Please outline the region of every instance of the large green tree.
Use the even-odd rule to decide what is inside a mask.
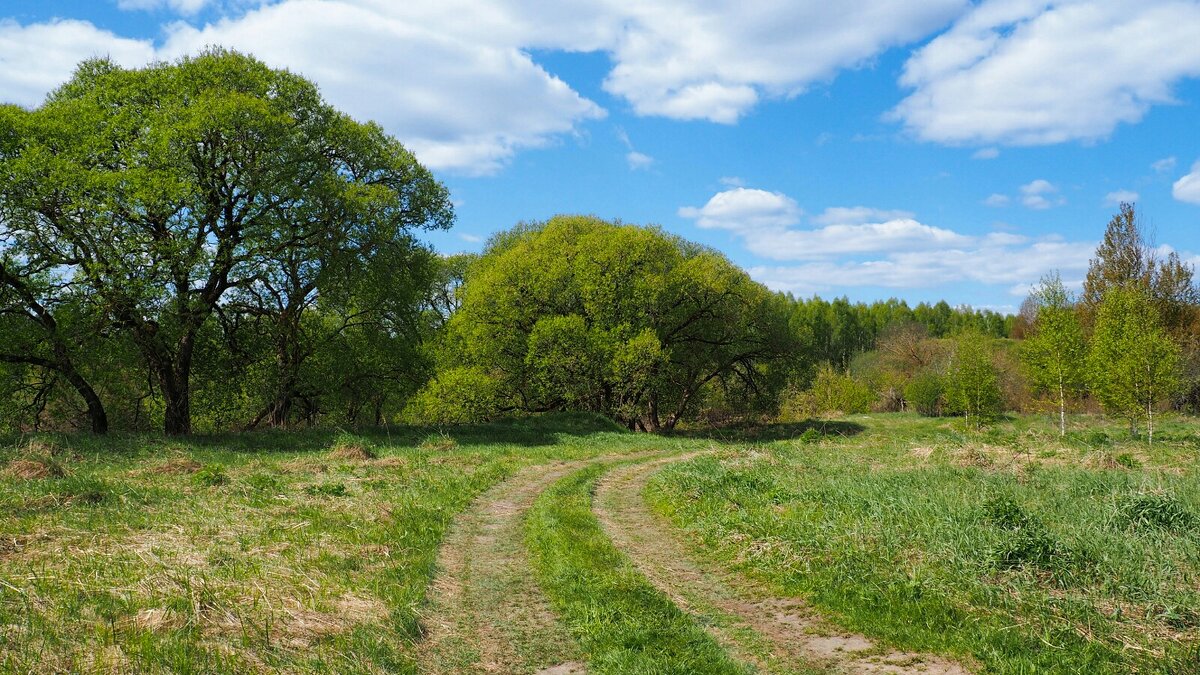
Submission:
[[[780,361],[796,354],[787,322],[786,299],[768,291],[719,254],[655,229],[607,222],[591,217],[561,216],[544,223],[525,224],[494,238],[481,258],[473,264],[460,291],[461,305],[450,320],[445,366],[420,401],[421,412],[429,419],[456,419],[462,416],[440,409],[433,390],[452,396],[441,401],[452,406],[456,400],[446,383],[475,382],[471,387],[489,394],[460,401],[478,414],[483,403],[493,406],[492,414],[508,411],[589,410],[608,414],[634,427],[649,430],[671,428],[711,400],[735,401],[739,405],[770,399],[780,386]]]
[[[191,378],[201,330],[236,289],[263,300],[256,306],[274,321],[273,338],[280,363],[276,400],[286,401],[294,389],[287,379],[295,369],[304,311],[322,295],[324,282],[389,246],[403,251],[393,275],[406,276],[413,228],[448,227],[452,217],[447,191],[402,147],[373,125],[357,123],[324,103],[314,85],[296,74],[270,68],[248,56],[214,49],[196,57],[129,70],[106,60],[88,61],[38,109],[27,111],[11,107],[0,109],[0,203],[20,256],[80,286],[136,345],[162,399],[166,433],[179,434],[191,431]]]
[[[1169,399],[1178,387],[1179,349],[1162,325],[1157,305],[1144,288],[1138,285],[1109,288],[1098,308],[1089,360],[1089,372],[1093,391],[1108,413],[1128,421],[1131,433],[1136,435],[1139,422],[1146,422],[1149,440],[1153,441],[1155,411],[1158,406]]]
[[[1051,394],[1055,397],[1059,413],[1060,435],[1065,435],[1067,400],[1082,394],[1087,382],[1087,346],[1077,311],[1070,293],[1064,286],[1059,276],[1056,274],[1045,278],[1031,296],[1035,304],[1032,332],[1021,345],[1021,353],[1026,364],[1031,384],[1035,390]]]

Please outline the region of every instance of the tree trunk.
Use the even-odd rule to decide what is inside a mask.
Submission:
[[[190,400],[190,388],[186,377],[182,382],[176,381],[166,382],[160,381],[163,391],[165,406],[164,432],[169,436],[177,436],[191,434]],[[172,376],[171,380],[176,380]]]
[[[1063,385],[1060,380],[1059,390],[1060,396],[1060,437],[1065,437],[1065,391]]]
[[[54,361],[30,355],[10,355],[0,354],[0,362],[24,363],[56,371],[66,379],[85,402],[91,430],[95,434],[102,435],[108,433],[108,419],[103,403],[88,381],[76,370],[73,363],[60,345],[56,345],[55,352],[58,359]]]
[[[108,420],[106,411],[99,397],[88,382],[72,369],[71,372],[61,372],[84,400],[86,404],[92,433],[102,435],[108,433]]]

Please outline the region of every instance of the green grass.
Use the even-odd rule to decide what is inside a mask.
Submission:
[[[594,465],[558,481],[537,500],[527,520],[528,543],[537,578],[568,627],[587,653],[589,672],[648,675],[693,674],[739,674],[748,672],[725,656],[723,649],[698,625],[636,571],[628,559],[613,547],[591,510],[593,488],[605,465]]]
[[[840,624],[896,647],[956,655],[994,672],[1200,672],[1200,425],[1184,418],[1162,424],[1153,449],[1094,418],[1078,417],[1061,441],[1047,418],[1017,417],[979,434],[963,432],[952,422],[905,415],[864,415],[836,421],[717,432],[694,430],[674,439],[628,433],[592,416],[566,415],[448,429],[404,428],[352,434],[337,432],[256,433],[172,440],[148,436],[0,438],[0,672],[414,672],[437,548],[453,519],[484,491],[527,465],[650,450],[665,452],[719,448],[721,452],[668,467],[650,483],[653,506],[674,521],[712,562],[747,573],[781,595],[801,595]],[[563,480],[539,498],[526,526],[539,581],[590,656],[592,673],[742,672],[698,625],[652,588],[611,544],[590,512],[591,491],[602,468],[594,467]]]
[[[0,447],[0,471],[17,459],[58,466],[65,476],[25,480],[0,473],[0,672],[146,672],[415,672],[414,645],[422,635],[420,615],[439,544],[450,522],[474,497],[526,464],[646,448],[662,441],[628,433],[587,415],[554,417],[447,430],[401,429],[349,438],[371,450],[377,459],[331,459],[329,447],[347,441],[347,435],[322,432],[260,433],[174,441],[151,437],[120,437],[98,440],[83,436],[44,438],[34,448],[18,438]]]
[[[973,656],[991,672],[1200,672],[1200,534],[1199,429],[1192,421],[1167,424],[1153,449],[1086,419],[1075,420],[1080,429],[1061,442],[1042,419],[1028,417],[1011,420],[981,434],[963,433],[950,422],[903,415],[872,415],[845,420],[864,431],[811,444],[785,440],[732,451],[725,456],[699,458],[664,470],[649,486],[654,507],[700,540],[711,558],[760,578],[784,594],[801,595],[848,627],[902,648]]]

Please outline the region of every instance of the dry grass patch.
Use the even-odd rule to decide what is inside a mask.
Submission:
[[[47,460],[27,459],[17,459],[10,462],[3,471],[4,476],[21,480],[32,480],[64,477],[66,474],[63,468],[55,462]]]
[[[193,474],[201,470],[204,466],[201,463],[190,458],[173,458],[159,465],[152,467],[131,472],[131,475],[137,476],[146,475],[160,475],[164,476],[175,475]]]
[[[376,459],[377,455],[374,450],[358,443],[348,442],[339,442],[334,444],[327,456],[330,459],[354,461],[367,461]]]

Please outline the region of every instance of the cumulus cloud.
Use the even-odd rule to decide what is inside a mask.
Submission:
[[[1104,205],[1109,206],[1116,206],[1122,203],[1132,203],[1136,202],[1141,198],[1138,192],[1122,189],[1108,193],[1104,199]]]
[[[642,170],[647,169],[655,163],[654,158],[636,150],[626,131],[622,128],[618,127],[616,131],[617,137],[627,149],[626,160],[631,171]]]
[[[681,207],[678,212],[681,217],[694,220],[700,228],[723,229],[741,232],[750,232],[758,230],[779,230],[798,223],[803,212],[795,201],[783,193],[740,187],[717,193],[702,207]]]
[[[981,160],[988,160],[997,158],[1000,154],[998,149],[994,147],[989,147],[987,148],[983,148],[978,150],[972,154],[972,159]]]
[[[432,28],[439,12],[425,7],[430,16],[418,16],[420,7],[337,0],[288,0],[198,28],[181,23],[173,25],[162,52],[170,56],[188,54],[213,43],[248,51],[272,65],[294,69],[318,81],[324,95],[334,104],[359,118],[375,120],[401,139],[427,166],[473,174],[496,172],[518,150],[545,146],[583,121],[603,117],[604,111],[536,64],[520,49],[486,40],[463,39]],[[447,7],[447,30],[454,29]]]
[[[951,28],[915,52],[906,64],[900,83],[914,91],[890,113],[920,139],[944,143],[1035,145],[1106,137],[1120,124],[1138,122],[1153,105],[1173,102],[1172,87],[1183,78],[1200,76],[1200,3],[1183,0],[1062,0],[1050,3],[1031,0],[984,0],[956,21]]]
[[[861,206],[853,207],[830,207],[812,218],[814,223],[822,225],[848,225],[897,220],[913,219],[914,214],[910,212],[901,210],[887,210]]]
[[[1173,185],[1172,193],[1174,198],[1179,201],[1194,204],[1200,205],[1200,160],[1192,165],[1190,173],[1177,180]]]
[[[739,187],[715,194],[703,207],[682,207],[678,213],[703,227],[724,229],[738,237],[752,254],[781,264],[752,266],[750,274],[774,289],[806,294],[840,289],[849,286],[877,286],[893,288],[924,288],[959,282],[974,282],[1012,287],[1030,285],[1055,268],[1066,274],[1083,273],[1094,250],[1093,242],[1069,242],[1057,237],[1032,238],[1009,232],[993,232],[982,235],[969,235],[918,221],[913,213],[860,206],[829,208],[807,219],[798,203],[783,193]]]
[[[838,3],[786,0],[748,0],[742,3],[695,3],[682,0],[654,0],[624,4],[613,45],[606,47],[616,64],[603,84],[606,90],[629,101],[638,114],[732,123],[764,97],[786,97],[796,95],[815,82],[830,80],[839,70],[862,65],[887,48],[914,42],[949,22],[967,6],[966,0],[929,0],[917,4],[904,0],[847,0]]]
[[[1058,194],[1059,190],[1055,185],[1044,179],[1037,179],[1020,187],[1021,197],[1021,203],[1028,208],[1038,210],[1048,209],[1052,207],[1064,205],[1067,201]]]
[[[1011,198],[1007,195],[999,193],[993,193],[983,201],[984,205],[995,208],[1007,207],[1011,202]]]
[[[59,20],[22,26],[12,20],[0,20],[0,101],[34,107],[44,100],[46,94],[68,79],[80,61],[95,57],[109,57],[126,66],[140,66],[154,58],[154,46],[148,41],[125,39],[85,21]]]
[[[530,55],[542,49],[606,53],[614,64],[603,83],[604,90],[627,101],[637,114],[733,123],[763,99],[795,96],[814,83],[831,80],[840,69],[860,67],[888,48],[913,42],[947,24],[969,5],[968,0],[851,0],[841,3],[752,0],[736,5],[660,0],[624,4],[593,0],[408,0],[296,0],[221,2],[210,0],[116,0],[123,9],[169,9],[186,16],[214,6],[237,6],[240,12],[206,25],[179,21],[164,27],[165,40],[156,52],[148,42],[123,40],[79,21],[24,27],[8,22],[0,39],[0,50],[13,51],[12,43],[34,54],[5,60],[0,81],[5,97],[31,104],[68,76],[75,62],[98,51],[138,64],[157,58],[170,58],[214,44],[250,51],[272,65],[288,67],[316,80],[331,101],[357,117],[378,120],[433,168],[481,174],[496,171],[516,152],[556,142],[605,112],[537,64]],[[646,167],[646,155],[631,148],[627,159],[632,167]]]

